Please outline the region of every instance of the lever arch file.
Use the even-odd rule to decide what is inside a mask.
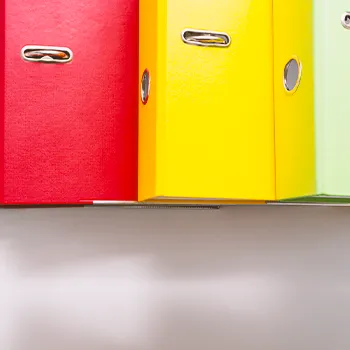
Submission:
[[[305,18],[312,20],[311,1],[297,1],[291,17],[300,9],[304,14],[298,19],[303,27],[296,31],[296,38],[292,37],[289,21],[283,29],[282,22],[285,17],[281,4],[274,6],[272,1],[260,0],[245,1],[157,0],[140,0],[139,124],[139,201],[207,201],[237,203],[248,203],[307,195],[314,190],[313,180],[314,176],[313,157],[314,153],[312,104],[309,100],[312,94],[308,90],[312,87],[311,36],[311,24],[304,24]],[[295,70],[293,57],[299,57],[305,66],[305,74],[295,95],[283,87],[284,68],[290,60],[289,67]],[[289,44],[282,42],[282,35],[274,36],[275,25],[291,38]],[[307,182],[302,181],[306,170]]]
[[[350,168],[349,164],[350,146],[350,139],[347,134],[350,127],[350,120],[347,106],[350,96],[348,85],[350,74],[349,56],[350,52],[350,13],[349,3],[344,0],[329,1],[325,0],[314,0],[313,6],[314,22],[313,31],[314,41],[313,45],[314,53],[314,107],[315,111],[316,175],[314,183],[315,190],[308,196],[291,199],[296,202],[350,203]]]
[[[306,196],[314,193],[316,188],[315,181],[315,144],[314,99],[314,81],[312,1],[308,0],[295,0],[291,1],[273,0],[274,10],[274,81],[276,160],[276,199],[294,198],[298,196]]]
[[[90,203],[96,200],[137,200],[137,146],[138,26],[138,0],[98,0],[78,1],[60,0],[48,1],[20,0],[2,1],[1,40],[1,107],[1,152],[2,162],[0,203],[7,204],[75,204]]]
[[[272,9],[265,0],[220,2],[173,0],[140,0],[140,60],[139,139],[139,200],[169,200],[192,201],[260,200],[271,199],[275,197],[274,170],[272,43]],[[255,23],[259,23],[258,31]]]

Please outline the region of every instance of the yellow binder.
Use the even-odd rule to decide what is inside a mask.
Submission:
[[[274,91],[274,68],[278,75],[282,63],[288,55],[279,35],[274,38],[272,25],[280,26],[282,17],[282,2],[274,7],[279,18],[274,21],[272,0],[229,1],[225,0],[140,0],[140,76],[139,129],[139,201],[160,201],[242,203],[260,203],[285,196],[300,196],[307,190],[301,183],[304,163],[311,158],[312,151],[301,152],[306,141],[299,139],[309,136],[312,122],[307,118],[306,125],[298,111],[304,104],[298,100],[299,91],[303,94],[308,85],[309,77],[305,78],[305,86],[291,97],[283,91]],[[305,43],[304,35],[298,37],[304,42],[300,46],[303,52],[294,52],[304,60]],[[281,53],[275,52],[275,67],[274,62],[274,39],[280,47]],[[296,165],[295,155],[303,157],[302,165]],[[292,105],[292,112],[279,111],[288,105]],[[274,101],[276,102],[277,122],[275,131],[275,111]],[[307,56],[305,63],[307,69],[311,57]],[[294,135],[288,134],[288,128],[292,128]],[[298,6],[303,8],[302,1],[298,0]],[[305,125],[307,130],[296,131]],[[275,83],[280,84],[279,78],[275,77]],[[289,170],[298,171],[293,176]],[[282,28],[287,32],[290,28]]]
[[[315,147],[313,65],[313,23],[312,0],[296,0],[290,1],[274,0],[274,60],[275,74],[274,78],[275,96],[275,122],[276,130],[275,134],[276,144],[276,193],[277,199],[282,199],[305,196],[315,193]]]
[[[243,1],[163,0],[140,0],[140,88],[143,99],[140,103],[139,146],[139,200],[189,200],[224,201],[238,199],[260,201],[275,198],[274,169],[272,43],[272,15],[271,6],[266,6],[266,0]],[[260,67],[261,73],[256,72]]]

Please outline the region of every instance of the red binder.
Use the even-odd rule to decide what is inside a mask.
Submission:
[[[138,0],[90,0],[82,1],[60,0],[7,0],[1,3],[3,18],[0,22],[3,35],[1,42],[1,80],[2,84],[1,101],[1,153],[2,160],[0,202],[6,204],[80,204],[100,200],[115,200],[128,201],[137,199],[137,154],[138,50]]]

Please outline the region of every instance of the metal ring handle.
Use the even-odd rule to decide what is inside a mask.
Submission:
[[[283,75],[283,84],[286,92],[291,95],[295,93],[298,89],[299,88],[302,76],[302,64],[300,60],[297,56],[292,56],[288,62],[286,64],[284,68]]]
[[[196,42],[204,44],[213,44],[226,45],[227,43],[227,41],[223,37],[211,35],[207,34],[209,35],[193,36],[192,36],[190,40]]]
[[[350,28],[350,12],[346,12],[342,14],[341,19],[341,23],[344,28],[349,30]]]
[[[44,46],[38,46],[30,45],[22,48],[21,52],[21,56],[24,60],[32,62],[53,63],[67,63],[71,61],[73,57],[72,51],[68,48],[64,47]]]
[[[225,33],[221,32],[198,30],[190,29],[186,29],[182,32],[181,36],[184,43],[192,45],[211,47],[227,47],[231,44],[231,39],[229,35]]]
[[[142,76],[141,81],[140,87],[141,99],[142,102],[145,106],[147,103],[150,95],[150,91],[151,85],[150,87],[151,82],[151,78],[150,73],[148,69],[145,69]]]
[[[31,58],[38,59],[45,57],[43,56],[48,56],[54,59],[60,60],[69,58],[69,54],[68,56],[64,51],[48,50],[37,50],[35,51],[29,51],[25,53],[25,57],[27,58]]]

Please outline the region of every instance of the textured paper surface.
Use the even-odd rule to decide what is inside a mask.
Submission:
[[[9,204],[78,203],[83,200],[137,200],[137,109],[138,21],[138,0],[92,0],[84,1],[56,0],[40,2],[32,0],[6,0],[5,21],[6,25],[5,50],[5,73],[4,82],[5,112],[1,121],[4,150],[3,174],[4,178],[4,202]],[[70,64],[48,64],[27,62],[21,59],[20,52],[24,45],[44,45],[69,47],[75,55]]]

